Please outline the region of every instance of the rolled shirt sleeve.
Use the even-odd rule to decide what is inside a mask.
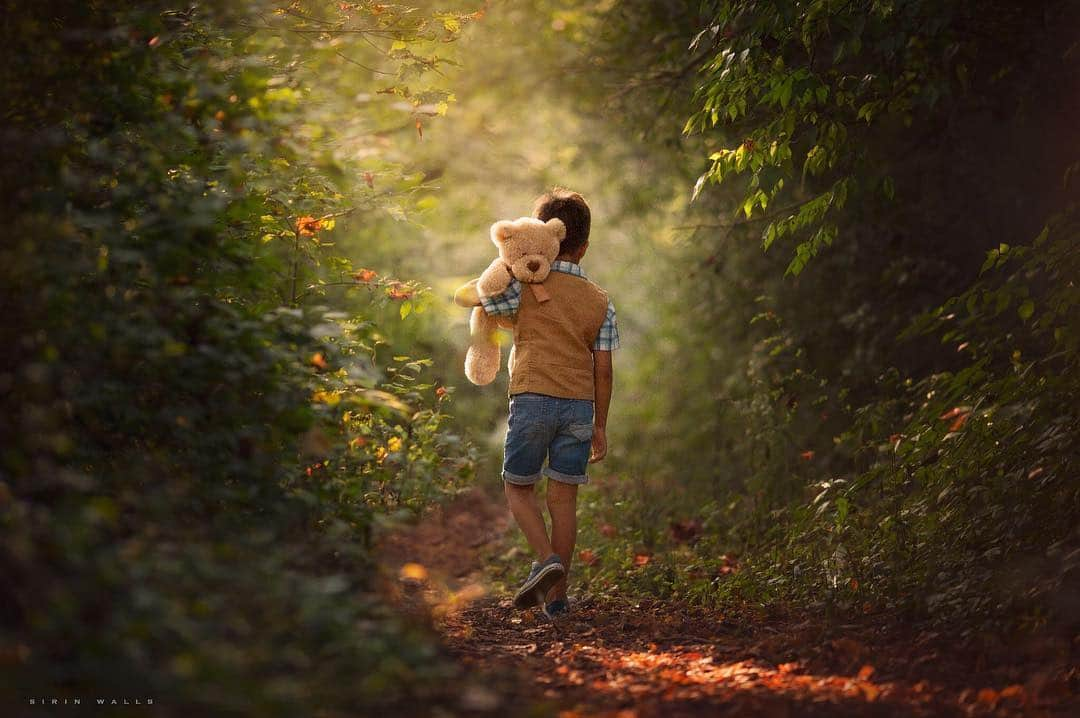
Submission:
[[[615,309],[613,303],[609,300],[605,318],[600,328],[593,347],[593,351],[612,351],[619,348],[620,342]]]

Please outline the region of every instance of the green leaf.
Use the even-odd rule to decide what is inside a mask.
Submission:
[[[766,228],[763,234],[763,249],[767,250],[775,240],[777,236],[776,222],[771,222]]]
[[[1035,306],[1033,300],[1027,298],[1020,306],[1017,311],[1019,316],[1023,321],[1027,321],[1033,315]]]
[[[399,314],[402,321],[412,313],[413,307],[412,303],[409,299],[401,303],[399,310]]]

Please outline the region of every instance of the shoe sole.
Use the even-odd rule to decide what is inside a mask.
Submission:
[[[529,581],[519,589],[514,598],[514,606],[519,609],[524,609],[543,604],[549,591],[565,574],[565,569],[559,564],[551,564],[542,569]]]

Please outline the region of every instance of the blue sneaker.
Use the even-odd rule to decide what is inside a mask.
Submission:
[[[516,608],[524,609],[543,604],[547,594],[554,585],[565,576],[565,569],[558,554],[553,554],[541,563],[533,562],[529,576],[515,594],[513,603]]]
[[[567,599],[557,599],[545,604],[543,610],[544,614],[550,619],[554,619],[565,616],[570,612]]]

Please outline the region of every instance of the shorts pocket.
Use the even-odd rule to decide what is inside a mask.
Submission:
[[[593,432],[593,425],[590,423],[570,423],[567,428],[567,432],[575,438],[582,442],[591,440]]]

